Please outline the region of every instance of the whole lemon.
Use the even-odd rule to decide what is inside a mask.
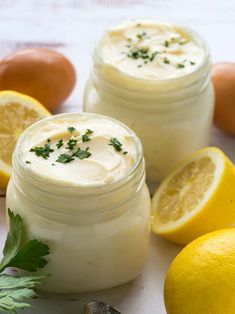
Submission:
[[[164,291],[165,305],[168,314],[235,314],[235,229],[225,229],[209,233],[195,240],[185,247],[173,261],[167,273]]]

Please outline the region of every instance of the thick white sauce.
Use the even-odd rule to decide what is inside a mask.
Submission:
[[[20,150],[23,161],[27,164],[28,169],[50,180],[56,180],[58,184],[67,184],[85,186],[102,185],[114,182],[128,173],[133,167],[137,159],[136,145],[133,138],[124,127],[116,123],[109,119],[101,118],[95,118],[91,116],[82,116],[74,121],[62,120],[50,120],[34,133],[30,134],[24,142]],[[52,150],[46,158],[40,155],[38,156],[35,151],[35,147],[41,147],[45,148],[45,145],[49,145]],[[89,156],[82,159],[73,155],[78,149],[87,150]],[[66,162],[59,162],[58,158],[64,154],[71,156],[73,160]],[[120,152],[110,142],[113,137],[122,144]],[[76,144],[69,149],[68,144],[69,141]],[[65,161],[70,157],[66,156],[62,156],[62,161]],[[61,147],[57,147],[60,139],[63,140]],[[71,127],[75,130],[71,132],[67,129]],[[85,135],[89,129],[87,136],[83,139],[83,135]],[[34,151],[31,151],[32,147]]]
[[[80,113],[82,114],[66,114],[49,117],[28,128],[18,141],[13,160],[13,173],[7,191],[6,207],[11,209],[22,216],[26,230],[25,235],[27,239],[35,238],[48,244],[50,248],[47,265],[40,273],[52,274],[40,288],[46,291],[61,293],[75,293],[110,288],[134,279],[140,272],[147,258],[150,232],[149,223],[151,202],[148,190],[144,180],[145,175],[141,149],[138,138],[127,128],[110,118]],[[89,147],[90,156],[83,159],[76,157],[71,162],[61,163],[56,161],[61,154],[72,154],[76,152],[79,146],[83,150]],[[37,155],[35,151],[30,151],[32,147],[44,147],[49,144],[54,151],[49,153],[48,159]],[[118,139],[122,144],[120,152],[109,144],[112,137]],[[78,141],[72,150],[66,148],[68,142],[71,138]],[[87,136],[91,139],[85,142],[81,139],[88,129],[94,131]],[[65,142],[59,149],[56,145],[61,138]],[[75,128],[74,132],[70,133],[68,127]]]
[[[163,79],[179,77],[194,71],[196,67],[200,66],[205,56],[203,48],[198,46],[186,31],[174,25],[165,23],[159,23],[148,21],[132,22],[122,24],[107,31],[101,41],[101,56],[104,63],[110,65],[127,74],[136,78],[149,79]]]

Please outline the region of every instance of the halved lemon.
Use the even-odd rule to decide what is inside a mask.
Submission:
[[[9,180],[11,173],[12,154],[17,140],[23,131],[29,126],[38,120],[42,118],[50,115],[49,111],[41,104],[36,100],[31,97],[25,95],[17,92],[11,91],[1,91],[0,94],[0,188],[5,189]]]
[[[208,147],[195,153],[176,167],[161,184],[155,193],[152,202],[152,231],[171,241],[181,244],[186,244],[198,237],[206,233],[219,229],[235,226],[235,169],[232,163],[224,153],[219,148]]]

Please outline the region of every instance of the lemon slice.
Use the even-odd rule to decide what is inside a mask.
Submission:
[[[38,120],[51,114],[39,102],[34,99],[30,97],[17,92],[11,91],[2,91],[0,94],[0,188],[5,189],[9,180],[11,173],[11,164],[12,154],[17,140],[23,131],[29,126]]]
[[[219,148],[208,147],[197,152],[179,165],[162,183],[155,193],[152,202],[152,231],[174,242],[181,244],[186,244],[203,234],[219,229],[235,226],[235,168],[231,162]]]

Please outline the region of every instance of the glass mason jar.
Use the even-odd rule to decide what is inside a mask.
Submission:
[[[202,38],[193,31],[183,27],[184,32],[188,33],[191,38],[204,50],[204,59],[200,66],[196,67],[194,71],[181,76],[161,80],[136,78],[104,62],[101,55],[102,38],[98,43],[94,49],[93,58],[93,67],[85,89],[84,98],[84,111],[104,114],[115,118],[123,122],[136,132],[142,142],[146,164],[147,180],[151,189],[156,187],[174,165],[189,154],[209,144],[214,108],[214,93],[211,82],[210,75],[211,59],[206,44]]]
[[[49,245],[50,249],[47,266],[39,272],[52,274],[46,281],[40,290],[56,293],[78,293],[105,289],[119,285],[134,279],[141,271],[145,263],[148,254],[150,230],[149,221],[151,204],[148,189],[145,183],[145,168],[141,145],[136,135],[128,128],[124,126],[135,140],[138,155],[136,163],[132,170],[119,180],[100,186],[92,186],[76,187],[76,185],[56,184],[55,178],[51,182],[41,175],[36,175],[28,169],[22,158],[20,151],[26,140],[43,125],[61,117],[69,119],[83,114],[62,114],[44,119],[36,123],[27,129],[19,139],[14,152],[13,161],[13,173],[7,189],[6,207],[21,215],[26,229],[26,239],[36,238]]]

